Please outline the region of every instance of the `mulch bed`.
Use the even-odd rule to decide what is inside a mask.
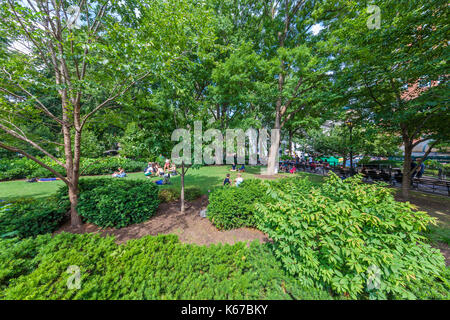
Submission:
[[[207,196],[204,196],[192,202],[186,202],[186,209],[183,215],[180,211],[180,202],[164,203],[160,204],[155,216],[144,222],[119,229],[109,228],[103,229],[92,224],[86,223],[79,229],[73,229],[68,222],[55,232],[55,234],[62,232],[83,233],[98,233],[103,236],[114,235],[117,243],[123,243],[131,239],[136,239],[147,235],[170,234],[176,234],[182,243],[191,243],[201,245],[208,245],[216,243],[225,243],[232,244],[238,242],[243,242],[257,240],[261,242],[268,242],[269,240],[267,236],[259,230],[250,228],[242,228],[225,231],[220,231],[215,228],[208,219],[200,217],[200,211],[206,208],[208,203]]]
[[[256,175],[256,174],[253,176],[259,179],[264,179],[273,180],[282,178],[286,178],[286,176],[278,174],[276,175]]]

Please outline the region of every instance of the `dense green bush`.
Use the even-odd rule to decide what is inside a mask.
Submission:
[[[35,236],[39,234],[49,233],[55,231],[59,226],[63,220],[66,212],[65,208],[58,206],[54,198],[40,200],[26,199],[17,200],[8,204],[0,204],[0,237],[4,238],[9,237],[17,237],[22,238]]]
[[[181,244],[174,235],[152,237],[148,236],[128,242],[122,245],[116,244],[113,237],[103,238],[98,235],[87,234],[81,235],[62,233],[52,238],[44,236],[25,242],[12,242],[0,241],[0,299],[243,299],[328,299],[332,298],[326,291],[311,288],[305,289],[295,278],[287,275],[266,245],[252,243],[249,247],[244,243],[204,246]],[[68,289],[67,285],[74,273],[67,272],[69,266],[78,266],[80,270],[81,280],[79,289]]]
[[[337,294],[347,294],[352,298],[417,298],[415,289],[426,281],[442,281],[446,286],[448,295],[448,280],[444,278],[445,261],[441,253],[424,242],[425,238],[419,233],[435,220],[424,212],[414,211],[409,203],[396,202],[392,194],[393,190],[375,185],[362,184],[359,176],[342,181],[333,173],[326,183],[319,186],[313,186],[306,180],[291,179],[284,183],[273,183],[268,191],[272,200],[257,203],[257,226],[273,240],[275,253],[288,271],[306,286],[317,286],[324,289],[330,289]],[[371,272],[380,278],[380,287],[371,289],[368,284],[372,278]]]
[[[106,157],[108,158],[92,159],[82,159],[81,168],[81,172],[83,172],[83,175],[96,175],[114,173],[112,172],[117,171],[118,167],[122,167],[127,173],[134,172],[143,171],[147,165],[147,163],[142,161],[136,161],[124,158],[118,157]]]
[[[188,187],[186,188],[185,189],[185,200],[188,201],[192,201],[198,199],[202,194],[201,189],[197,187]]]
[[[180,197],[180,191],[176,189],[172,188],[167,188],[169,189],[161,189],[159,192],[158,196],[159,200],[163,203],[166,203],[178,200]]]
[[[82,184],[77,209],[80,215],[87,221],[101,227],[110,227],[121,228],[136,223],[142,222],[154,215],[159,204],[158,193],[158,187],[153,183],[149,181],[132,180],[109,178],[103,178],[96,181]]]
[[[255,210],[254,205],[256,200],[264,195],[267,187],[261,180],[253,179],[246,180],[238,187],[234,187],[226,186],[215,189],[209,196],[209,204],[207,210],[207,216],[216,227],[221,230],[226,229],[224,230],[248,226],[255,226],[255,221],[254,214]]]
[[[86,158],[82,158],[80,164],[82,175],[93,175],[108,174],[112,173],[121,167],[127,172],[134,172],[141,171],[146,167],[147,163],[143,161],[136,161],[119,157],[109,157],[105,158],[93,159]],[[0,159],[0,181],[4,180],[8,180],[28,178],[43,178],[54,177],[53,173],[42,167],[33,161],[26,158],[15,159]],[[65,175],[65,169],[57,165],[48,157],[38,158],[47,165],[51,167],[61,174]]]

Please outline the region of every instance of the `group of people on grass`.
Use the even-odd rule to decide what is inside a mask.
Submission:
[[[226,176],[226,177],[223,182],[223,185],[226,186],[230,186],[234,183],[233,182],[231,178],[229,172]],[[241,173],[239,173],[238,172],[237,177],[234,182],[236,187],[238,187],[244,180],[241,175]]]
[[[236,163],[233,163],[231,168],[230,171],[234,172],[239,171],[239,173],[238,173],[235,181],[234,182],[236,187],[237,187],[244,181],[241,174],[243,172],[245,172],[245,166],[243,163],[239,169],[237,169],[237,167]],[[226,177],[223,182],[223,185],[226,186],[230,186],[234,183],[233,182],[231,178],[231,175],[228,173],[226,176]]]
[[[145,176],[149,178],[153,176],[163,176],[167,174],[171,176],[177,175],[177,170],[176,166],[173,162],[171,163],[169,159],[166,159],[163,167],[162,167],[156,162],[149,162],[147,167],[144,172]]]
[[[158,162],[148,162],[147,166],[144,170],[144,174],[147,178],[156,177],[162,177],[165,179],[156,181],[154,183],[161,184],[169,184],[170,176],[174,176],[177,175],[177,169],[175,164],[168,159],[164,159],[161,155],[159,158],[160,162],[164,162],[164,166],[160,166]],[[123,168],[119,167],[117,171],[112,174],[112,177],[119,178],[123,178],[127,176]]]

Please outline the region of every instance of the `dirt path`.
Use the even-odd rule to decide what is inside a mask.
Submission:
[[[181,242],[202,245],[207,245],[215,243],[227,243],[231,244],[242,241],[248,241],[259,240],[261,243],[269,241],[265,234],[258,230],[249,228],[243,228],[226,231],[220,231],[215,228],[207,218],[200,217],[200,210],[205,209],[207,205],[207,197],[203,196],[197,200],[189,203],[185,214],[181,214],[179,210],[180,206],[180,202],[164,203],[160,205],[155,216],[143,223],[131,225],[127,227],[119,229],[108,228],[103,230],[92,224],[84,224],[82,231],[75,231],[71,228],[69,223],[62,226],[56,233],[64,231],[68,232],[85,233],[99,233],[103,235],[115,235],[117,243],[123,243],[131,239],[140,238],[147,235],[170,234],[174,234],[178,235]]]
[[[425,211],[430,215],[438,219],[438,225],[446,229],[450,229],[450,198],[443,196],[434,195],[422,192],[411,191],[410,195],[410,199],[408,201],[416,206],[418,210]],[[434,246],[439,249],[444,256],[446,260],[446,265],[450,267],[450,248],[447,243],[439,242]],[[400,195],[399,191],[394,198],[398,201],[405,201]]]

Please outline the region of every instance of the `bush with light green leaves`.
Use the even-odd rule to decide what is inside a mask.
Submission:
[[[417,298],[418,287],[428,286],[431,281],[438,287],[436,297],[449,299],[449,280],[443,255],[438,250],[431,247],[421,233],[427,226],[436,222],[427,213],[415,210],[411,204],[394,201],[393,190],[374,184],[362,184],[360,176],[343,180],[333,174],[325,183],[319,186],[314,186],[305,179],[292,179],[270,184],[268,192],[271,200],[258,203],[256,216],[258,227],[273,240],[275,254],[281,261],[288,272],[297,277],[306,286],[315,286],[354,298],[386,299],[391,298],[412,299]]]

